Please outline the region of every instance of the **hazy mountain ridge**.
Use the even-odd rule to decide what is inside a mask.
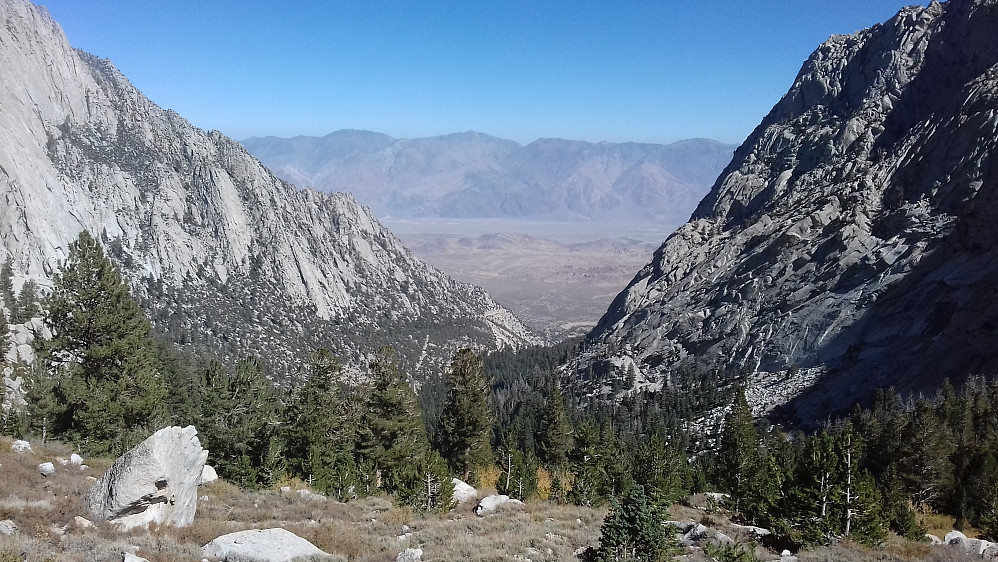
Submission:
[[[623,219],[681,224],[731,156],[732,146],[704,139],[693,139],[665,145],[634,143],[596,143],[542,138],[527,145],[472,132],[416,139],[394,139],[377,132],[341,130],[322,137],[250,138],[243,141],[248,150],[286,180],[328,191],[350,192],[380,215],[467,218]]]
[[[211,348],[227,358],[258,353],[272,364],[285,367],[319,344],[331,348],[354,366],[381,344],[397,344],[407,359],[424,367],[446,360],[458,344],[491,348],[535,341],[519,322],[479,288],[458,283],[419,261],[350,196],[301,190],[276,178],[237,143],[216,132],[198,130],[174,112],[161,109],[142,95],[107,61],[73,49],[45,11],[21,0],[3,0],[0,6],[4,24],[0,29],[0,147],[0,241],[13,258],[19,279],[34,278],[44,286],[80,230],[86,228],[103,241],[159,327],[180,342]]]
[[[958,381],[970,374],[991,374],[998,368],[998,301],[993,290],[998,271],[995,251],[998,163],[998,48],[992,38],[998,27],[998,7],[993,0],[955,1],[905,9],[887,22],[852,35],[835,36],[818,48],[804,65],[793,86],[745,142],[688,223],[668,239],[616,300],[589,337],[590,353],[582,368],[601,363],[603,374],[585,382],[595,392],[618,370],[636,370],[637,386],[660,388],[672,370],[686,364],[741,373],[751,399],[761,411],[792,400],[791,411],[805,420],[867,398],[876,387],[894,385],[904,392],[931,389],[946,375]]]

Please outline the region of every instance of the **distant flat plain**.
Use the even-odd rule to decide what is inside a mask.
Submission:
[[[537,333],[554,342],[586,332],[595,325],[615,297],[651,258],[654,251],[678,225],[647,223],[616,224],[581,222],[543,222],[501,219],[394,219],[387,217],[379,219],[418,257],[458,280],[481,286]]]

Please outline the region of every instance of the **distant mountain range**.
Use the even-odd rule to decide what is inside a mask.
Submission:
[[[275,174],[300,186],[326,191],[349,192],[380,217],[510,218],[515,219],[648,221],[673,225],[681,224],[708,190],[736,147],[710,140],[692,139],[666,145],[633,143],[596,143],[544,138],[526,145],[474,132],[415,139],[397,139],[371,131],[341,130],[322,137],[250,138],[242,141],[245,147]]]
[[[717,374],[723,386],[743,385],[758,412],[781,406],[787,416],[813,425],[861,400],[869,400],[876,388],[892,386],[904,393],[932,392],[947,376],[957,385],[969,376],[998,374],[998,27],[998,10],[993,0],[954,0],[903,9],[888,21],[852,35],[833,36],[809,57],[790,89],[743,144],[689,222],[672,235],[618,297],[587,340],[588,353],[578,372],[593,393],[605,392],[624,372],[641,388],[662,388],[682,368]]]

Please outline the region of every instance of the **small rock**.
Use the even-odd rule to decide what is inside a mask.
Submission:
[[[206,463],[203,468],[200,480],[199,485],[203,485],[218,480],[218,476],[216,470],[211,466]]]
[[[723,533],[717,531],[711,541],[719,545],[734,545],[735,541],[730,537]]]
[[[416,548],[409,548],[404,551],[398,554],[396,558],[396,562],[420,562],[423,553],[422,549]]]
[[[940,545],[944,544],[942,539],[935,535],[931,534],[926,534],[925,537],[932,545]]]
[[[19,529],[17,525],[11,520],[4,520],[0,522],[0,535],[8,536],[12,536],[17,534]]]
[[[38,465],[38,469],[39,473],[46,477],[51,475],[55,473],[55,467],[53,463],[49,462],[45,462]]]
[[[74,527],[80,530],[87,529],[94,527],[94,523],[84,517],[78,516],[74,516],[73,523]]]
[[[291,487],[289,486],[282,486],[280,489],[281,494],[286,493],[290,493],[291,491]]]
[[[784,549],[781,553],[780,556],[783,557],[787,557],[792,556],[792,553],[788,550]]]
[[[125,552],[123,556],[122,562],[149,562],[148,560],[142,557],[136,555],[130,552]]]
[[[15,440],[11,446],[11,450],[16,453],[21,454],[27,453],[32,451],[29,441],[19,440]]]
[[[75,453],[73,453],[70,457],[69,462],[75,466],[82,466],[83,464],[83,458],[79,455]]]

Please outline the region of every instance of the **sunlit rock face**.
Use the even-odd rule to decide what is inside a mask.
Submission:
[[[904,9],[891,20],[852,35],[833,36],[807,59],[792,87],[744,143],[687,224],[670,237],[618,297],[589,338],[588,366],[598,361],[635,372],[637,386],[661,386],[681,364],[738,373],[759,413],[788,402],[784,411],[805,423],[869,397],[874,389],[894,384],[901,392],[933,389],[946,375],[957,381],[974,374],[993,374],[998,366],[998,267],[998,149],[998,4],[992,0],[954,1]],[[597,389],[605,383],[596,374],[587,382]]]
[[[459,344],[493,348],[533,341],[520,322],[478,288],[462,285],[419,261],[349,195],[300,190],[278,179],[230,138],[195,128],[177,114],[154,105],[107,61],[71,48],[58,25],[42,9],[22,0],[0,0],[0,246],[13,257],[17,284],[30,277],[44,287],[80,231],[87,229],[102,241],[159,329],[181,344],[208,349],[227,359],[257,354],[276,367],[288,368],[316,346],[330,347],[347,362],[357,364],[378,345],[393,344],[416,366],[424,370],[446,358]]]

